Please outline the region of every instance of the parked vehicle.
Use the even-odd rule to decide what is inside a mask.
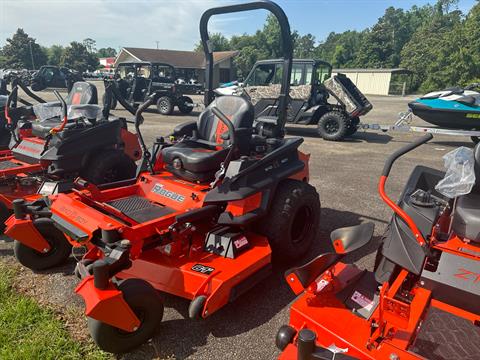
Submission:
[[[184,114],[188,114],[194,109],[193,100],[189,97],[184,95],[182,91],[187,85],[183,85],[175,84],[176,77],[174,67],[168,64],[161,63],[141,62],[123,62],[118,65],[115,71],[114,80],[123,99],[133,107],[137,107],[153,94],[155,99],[157,110],[160,114],[167,115],[171,114],[176,106]],[[114,99],[110,107],[113,109],[118,105]]]
[[[40,68],[35,74],[32,78],[30,86],[33,91],[39,91],[43,90],[47,88],[62,89],[66,89],[70,91],[74,83],[79,81],[83,81],[83,78],[81,74],[75,71],[62,67],[55,66],[49,65],[45,65]]]
[[[338,141],[354,134],[360,121],[359,117],[364,115],[372,109],[372,105],[353,83],[353,82],[341,73],[331,77],[332,66],[324,61],[308,59],[294,59],[291,77],[290,102],[288,117],[288,123],[310,125],[316,125],[319,135],[326,140]],[[263,60],[256,63],[243,83],[234,82],[217,89],[216,94],[221,95],[232,93],[247,96],[255,106],[256,117],[274,115],[278,106],[279,84],[282,75],[281,71],[282,65],[281,60]],[[330,95],[334,98],[337,103],[328,103]]]
[[[465,191],[465,185],[457,181],[465,175],[465,159],[455,156],[454,173],[447,178],[444,172],[418,165],[410,176],[398,203],[389,198],[385,191],[385,184],[395,160],[430,140],[433,136],[429,134],[396,151],[387,159],[378,187],[381,198],[395,212],[377,253],[374,271],[361,270],[354,265],[341,262],[347,254],[364,247],[371,241],[374,227],[373,222],[336,230],[330,236],[335,252],[325,253],[304,265],[288,270],[285,275],[287,282],[298,297],[291,307],[289,325],[282,326],[277,333],[276,344],[283,352],[279,359],[434,359],[449,358],[480,359],[480,331],[478,327],[480,320],[480,288],[478,284],[480,251],[480,144],[475,149],[472,163],[476,179],[471,192]],[[441,193],[437,185],[443,177],[447,191],[459,193],[450,198]]]

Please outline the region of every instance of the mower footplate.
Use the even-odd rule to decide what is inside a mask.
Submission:
[[[2,170],[12,168],[16,168],[22,166],[22,164],[10,161],[11,160],[7,160],[3,161],[0,161],[0,170]]]
[[[132,196],[109,202],[107,204],[115,208],[124,214],[128,217],[134,220],[139,223],[143,223],[152,220],[166,216],[175,212],[175,210],[165,206],[161,206],[153,204],[149,200],[144,197],[138,196],[134,195],[136,196]]]
[[[435,307],[431,307],[426,315],[411,351],[430,359],[449,359],[460,358],[469,360],[480,359],[480,327],[476,326],[473,322],[449,312],[444,311]]]
[[[140,278],[147,281],[158,290],[191,300],[203,295],[206,299],[201,316],[206,317],[232,301],[259,282],[265,279],[271,272],[271,251],[267,238],[247,232],[247,237],[251,247],[233,259],[224,257],[201,250],[195,252],[191,251],[189,256],[169,256],[157,249],[144,251],[139,258],[134,261],[132,267],[116,275],[119,278]]]

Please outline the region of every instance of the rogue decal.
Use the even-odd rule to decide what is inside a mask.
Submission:
[[[454,274],[455,277],[462,279],[466,281],[471,281],[474,283],[476,283],[480,282],[480,273],[476,273],[469,270],[468,270],[461,268],[462,269],[458,269],[458,273]]]
[[[161,184],[157,184],[152,188],[152,192],[153,192],[161,196],[163,196],[178,202],[182,202],[185,200],[185,196],[182,195],[168,190],[164,188],[165,187]]]

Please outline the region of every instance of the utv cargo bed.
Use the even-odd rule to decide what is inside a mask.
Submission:
[[[352,117],[356,117],[365,115],[372,109],[372,105],[356,86],[346,75],[339,73],[326,80],[324,84],[329,93],[345,106],[346,112]]]

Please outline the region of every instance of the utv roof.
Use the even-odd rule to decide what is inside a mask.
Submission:
[[[313,64],[317,65],[319,64],[323,64],[331,67],[333,66],[329,63],[325,61],[316,59],[293,59],[293,63]],[[268,59],[264,60],[256,61],[255,65],[260,64],[264,64],[281,63],[285,60],[283,59]]]

